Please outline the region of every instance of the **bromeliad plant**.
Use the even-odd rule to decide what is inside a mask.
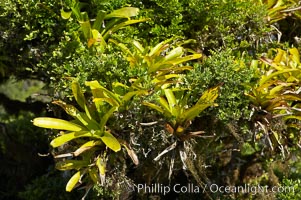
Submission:
[[[130,49],[124,44],[111,39],[109,41],[120,47],[129,63],[132,71],[136,71],[138,78],[132,78],[132,87],[137,89],[148,88],[145,83],[150,82],[157,89],[163,88],[169,86],[169,83],[174,83],[179,81],[183,75],[183,71],[192,69],[192,66],[183,66],[182,64],[188,61],[198,59],[203,56],[181,46],[188,43],[194,42],[190,40],[179,42],[173,45],[172,42],[176,42],[174,38],[172,38],[161,42],[153,47],[148,46],[144,47],[142,44],[137,41],[132,41],[133,50]],[[192,54],[188,55],[186,54],[190,51]]]
[[[160,96],[157,100],[157,104],[148,102],[143,102],[143,105],[147,106],[157,111],[164,116],[167,121],[166,126],[167,131],[181,141],[184,141],[192,137],[203,133],[202,131],[194,132],[186,132],[187,128],[190,126],[192,121],[202,112],[207,108],[211,106],[218,106],[214,101],[218,96],[218,92],[220,85],[205,91],[196,103],[196,104],[190,107],[189,108],[188,101],[190,97],[190,93],[184,90],[168,89],[163,89],[164,96]]]
[[[260,59],[262,63],[260,67],[256,66],[259,70],[260,77],[258,82],[254,86],[250,87],[250,92],[246,94],[249,98],[254,109],[253,118],[254,124],[258,127],[256,132],[263,132],[272,150],[277,146],[283,151],[283,146],[281,142],[283,138],[279,132],[279,131],[275,130],[272,120],[283,116],[284,121],[288,122],[287,120],[295,119],[300,119],[298,115],[298,105],[301,100],[300,89],[300,74],[301,72],[299,52],[294,47],[287,52],[277,48],[277,53],[274,59],[262,58]],[[298,124],[292,124],[290,126],[295,126]]]
[[[301,17],[301,13],[298,0],[260,0],[260,3],[266,5],[268,10],[268,21],[272,24],[287,17],[287,16],[291,16],[292,14],[296,17],[300,19]]]
[[[189,149],[185,148],[187,142],[190,138],[198,136],[205,132],[201,131],[193,131],[195,132],[188,131],[189,126],[191,125],[193,120],[198,116],[207,108],[211,106],[218,106],[214,102],[218,95],[220,85],[216,86],[216,87],[206,90],[203,94],[193,106],[189,107],[189,102],[190,94],[186,90],[180,89],[163,89],[163,95],[158,98],[156,103],[147,102],[143,102],[143,106],[144,105],[159,112],[163,117],[166,121],[165,128],[171,136],[172,144],[165,149],[154,158],[154,161],[158,161],[162,156],[171,151],[173,152],[170,162],[169,174],[168,176],[170,180],[172,174],[175,161],[175,152],[179,150],[179,156],[181,161],[183,165],[183,169],[187,168],[186,162],[187,158],[187,152]]]
[[[103,52],[107,45],[107,42],[110,36],[118,30],[123,28],[129,25],[147,21],[148,19],[130,19],[138,15],[140,9],[133,7],[126,7],[115,10],[109,13],[103,10],[98,11],[96,18],[92,21],[89,17],[87,12],[81,12],[81,10],[85,5],[85,3],[80,2],[76,0],[72,1],[71,10],[67,12],[62,9],[61,11],[61,15],[63,19],[69,19],[73,14],[79,23],[88,47],[95,47],[98,52]]]
[[[185,133],[191,121],[201,113],[207,107],[215,105],[213,102],[217,97],[217,93],[218,87],[206,91],[196,104],[189,109],[188,105],[189,94],[184,94],[184,91],[177,91],[167,88],[183,75],[179,73],[192,68],[188,66],[182,66],[181,64],[187,61],[200,58],[202,54],[185,55],[185,49],[179,45],[170,51],[170,39],[159,44],[152,48],[144,48],[137,42],[133,42],[136,48],[136,53],[131,53],[124,45],[115,43],[119,46],[123,48],[130,63],[130,67],[135,68],[142,73],[135,74],[140,78],[134,78],[130,80],[131,85],[129,86],[119,83],[114,83],[111,91],[102,86],[96,81],[86,82],[86,86],[90,87],[93,98],[93,103],[85,99],[78,82],[74,81],[72,84],[73,95],[81,110],[60,100],[52,102],[62,108],[75,120],[69,121],[53,118],[35,118],[33,121],[34,125],[41,127],[61,130],[59,136],[52,140],[50,144],[53,148],[62,147],[66,151],[68,144],[75,148],[70,152],[57,155],[54,158],[64,158],[55,165],[60,170],[76,170],[76,173],[70,178],[65,190],[70,191],[75,187],[85,180],[94,183],[87,188],[90,189],[95,184],[105,185],[105,176],[109,158],[114,152],[118,152],[123,145],[136,166],[139,162],[137,156],[128,143],[120,138],[116,138],[115,129],[108,124],[108,120],[112,118],[115,112],[123,112],[129,108],[128,105],[132,98],[137,95],[142,95],[147,96],[160,93],[163,90],[165,97],[160,97],[160,106],[152,103],[144,102],[144,105],[157,110],[162,113],[168,122],[166,125],[171,127],[171,133],[180,140],[184,141],[195,135],[202,133],[200,132],[193,132]],[[153,84],[147,88],[149,80]]]
[[[42,117],[36,118],[32,121],[34,125],[41,127],[61,130],[58,136],[54,139],[50,143],[53,148],[64,146],[70,143],[76,148],[73,152],[56,155],[55,158],[65,158],[56,164],[56,168],[60,170],[75,170],[76,172],[71,178],[67,184],[66,191],[70,191],[86,179],[91,180],[95,184],[105,185],[105,180],[106,168],[110,154],[121,150],[121,145],[123,145],[135,164],[138,164],[138,160],[136,155],[128,144],[124,141],[115,137],[111,132],[111,130],[107,125],[108,120],[112,117],[113,113],[124,108],[129,100],[134,96],[140,94],[146,94],[146,91],[131,91],[121,95],[110,91],[103,87],[96,81],[86,82],[86,85],[90,87],[93,97],[93,103],[91,104],[87,101],[79,86],[78,82],[74,81],[72,84],[72,90],[75,99],[82,111],[80,111],[75,107],[62,101],[54,101],[53,103],[58,105],[64,109],[74,120],[68,121],[56,118]],[[92,186],[93,184],[89,186],[87,192]],[[116,84],[118,87],[123,84]]]

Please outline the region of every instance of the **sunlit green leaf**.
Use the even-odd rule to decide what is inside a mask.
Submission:
[[[102,135],[101,139],[105,144],[105,145],[111,149],[116,152],[119,151],[120,151],[121,147],[121,146],[117,139],[110,133],[106,131],[105,130],[103,137]]]
[[[79,182],[81,175],[80,171],[79,171],[73,175],[68,182],[66,186],[66,191],[68,192],[72,191],[76,184]]]
[[[251,145],[251,144],[247,142],[245,143],[244,143],[241,149],[241,154],[244,156],[246,156],[254,154],[256,151]]]
[[[133,17],[138,15],[139,9],[134,7],[126,7],[116,10],[113,11],[105,16],[105,19],[114,18],[128,18]]]
[[[71,17],[72,11],[67,12],[62,9],[61,10],[61,17],[64,19],[69,19]]]
[[[155,104],[148,102],[143,102],[142,104],[156,110],[161,113],[164,113],[163,109],[159,106]]]
[[[102,144],[102,142],[98,140],[99,141],[90,140],[92,141],[89,141],[84,144],[74,152],[73,153],[74,156],[77,156],[86,151],[98,145]]]
[[[56,147],[60,146],[65,143],[74,139],[82,137],[89,137],[96,138],[100,138],[100,136],[94,133],[92,133],[89,131],[78,131],[80,132],[75,132],[64,134],[60,136],[59,136],[51,141],[51,146],[55,148]]]
[[[64,120],[55,118],[43,117],[38,117],[33,120],[33,124],[36,126],[44,128],[48,128],[61,130],[78,131],[85,130],[87,129],[77,124]]]

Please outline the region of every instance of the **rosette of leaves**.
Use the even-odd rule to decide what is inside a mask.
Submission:
[[[136,155],[128,144],[124,141],[115,137],[111,132],[111,130],[107,125],[108,120],[112,117],[113,113],[125,107],[130,99],[135,95],[140,94],[145,94],[145,91],[131,91],[123,94],[111,92],[102,86],[96,81],[86,82],[86,85],[90,87],[93,97],[93,102],[92,104],[87,101],[79,86],[78,82],[74,81],[72,84],[72,90],[75,99],[82,111],[78,110],[75,106],[66,103],[62,101],[54,101],[53,103],[58,105],[64,109],[68,115],[74,118],[74,120],[68,121],[61,119],[45,117],[38,117],[33,120],[33,124],[39,127],[61,130],[59,136],[52,140],[50,144],[54,148],[60,147],[64,149],[66,143],[72,142],[71,146],[75,147],[75,151],[70,153],[66,153],[54,156],[57,158],[65,158],[56,164],[56,168],[60,170],[75,170],[76,172],[69,181],[66,186],[66,191],[70,191],[86,179],[91,179],[93,184],[89,186],[87,191],[95,184],[105,185],[105,177],[109,156],[113,153],[121,150],[121,145],[124,146],[135,164],[138,164],[138,160]],[[117,84],[118,87],[123,84]]]
[[[143,105],[147,106],[157,111],[162,114],[167,121],[166,127],[168,132],[183,141],[202,133],[202,131],[196,132],[191,132],[187,133],[186,130],[191,124],[194,118],[196,118],[203,111],[207,108],[211,106],[218,106],[214,102],[218,95],[218,90],[220,85],[213,88],[206,90],[203,94],[198,100],[195,105],[189,107],[188,102],[190,96],[189,92],[185,92],[184,90],[170,89],[163,89],[164,95],[159,97],[157,100],[158,104],[147,102],[143,102]]]
[[[281,148],[283,152],[283,147],[281,141],[285,140],[280,133],[281,130],[274,130],[277,124],[273,123],[273,119],[280,118],[291,126],[296,127],[296,121],[292,124],[287,121],[292,119],[296,120],[300,119],[299,114],[299,102],[301,101],[300,88],[300,57],[297,49],[293,48],[288,50],[288,52],[278,49],[275,59],[261,58],[262,64],[260,67],[258,66],[260,76],[258,82],[254,85],[250,87],[250,92],[246,94],[249,98],[254,111],[252,120],[255,124],[255,127],[258,127],[256,132],[262,131],[267,139],[272,150],[274,146],[282,147]]]
[[[184,48],[182,45],[193,42],[193,40],[189,40],[178,42],[176,43],[175,38],[170,39],[166,40],[159,43],[153,47],[149,46],[144,46],[136,40],[132,42],[132,49],[129,48],[124,44],[111,39],[109,41],[120,47],[124,54],[130,65],[130,70],[136,72],[135,75],[140,78],[132,78],[132,87],[137,89],[148,88],[147,84],[151,83],[150,87],[154,87],[156,90],[161,88],[168,87],[172,83],[176,83],[180,82],[182,76],[184,71],[193,69],[191,66],[183,65],[183,63],[201,58],[202,54],[195,53],[195,52],[189,49]],[[188,52],[193,53],[188,55]]]
[[[272,24],[280,20],[284,19],[288,16],[294,15],[296,17],[300,19],[301,17],[301,12],[299,2],[298,0],[260,0],[261,3],[266,5],[268,9],[268,21]]]
[[[98,52],[103,52],[107,45],[107,41],[111,34],[122,28],[129,25],[147,21],[148,19],[131,19],[131,17],[137,16],[139,12],[139,9],[134,7],[124,7],[113,11],[109,13],[103,10],[98,11],[95,19],[93,19],[94,22],[90,19],[87,12],[83,12],[81,11],[85,4],[76,0],[72,2],[71,11],[67,11],[61,10],[61,16],[65,19],[69,19],[73,14],[79,23],[85,39],[89,48],[93,46],[97,49]]]
[[[182,143],[193,137],[198,136],[205,132],[201,131],[196,131],[194,132],[188,131],[189,126],[191,125],[193,120],[203,111],[207,108],[211,106],[218,106],[214,102],[218,95],[220,85],[216,86],[216,87],[206,90],[203,94],[193,106],[188,106],[188,100],[190,96],[189,92],[179,89],[163,89],[163,95],[158,98],[156,103],[147,102],[143,102],[143,106],[144,105],[159,112],[163,117],[166,122],[165,127],[168,133],[169,133],[176,138],[176,141],[157,156],[154,160],[157,161],[163,155],[172,150],[176,148],[178,142]],[[186,157],[184,151],[180,150],[181,159],[184,165],[186,164],[184,162]]]

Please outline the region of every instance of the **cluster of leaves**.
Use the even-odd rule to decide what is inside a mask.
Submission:
[[[129,54],[125,54],[130,62],[130,66],[145,75],[137,78],[133,77],[130,86],[117,82],[113,83],[111,91],[102,86],[96,81],[89,81],[84,83],[91,88],[93,103],[89,103],[85,98],[81,90],[78,82],[72,82],[72,88],[73,96],[84,113],[80,111],[75,107],[62,101],[54,101],[53,103],[58,105],[64,109],[68,115],[72,116],[74,120],[69,122],[61,119],[53,118],[34,118],[33,124],[40,127],[63,130],[68,132],[61,132],[59,136],[50,143],[54,148],[64,145],[71,140],[75,142],[72,147],[77,149],[70,153],[66,153],[54,156],[57,158],[68,157],[74,157],[74,160],[67,159],[57,163],[56,167],[61,170],[69,170],[73,169],[78,170],[71,178],[67,184],[66,191],[70,191],[88,175],[94,183],[87,188],[87,193],[94,184],[96,184],[105,185],[105,173],[109,164],[113,169],[114,167],[116,156],[110,156],[111,149],[115,152],[119,152],[123,144],[128,154],[136,165],[139,163],[137,156],[128,143],[120,138],[117,139],[113,134],[117,135],[114,127],[110,127],[108,120],[114,118],[114,113],[118,111],[121,112],[128,109],[129,103],[133,96],[140,95],[145,96],[151,94],[159,95],[158,101],[160,106],[145,100],[142,104],[158,111],[163,115],[163,119],[167,120],[167,124],[169,132],[177,140],[184,141],[203,132],[187,132],[186,130],[194,119],[204,110],[209,107],[215,105],[214,102],[218,95],[218,86],[205,92],[195,105],[190,107],[188,102],[189,94],[179,87],[171,88],[179,77],[185,74],[178,74],[183,71],[191,68],[186,66],[182,67],[179,65],[187,61],[200,58],[201,54],[184,55],[184,48],[179,45],[175,47],[169,44],[170,40],[159,43],[154,47],[149,49],[145,49],[137,42],[133,43],[137,49],[137,54],[131,52],[124,45],[118,44]],[[169,148],[160,154],[157,158],[168,152],[176,147],[176,142],[173,148]],[[148,80],[152,84],[148,87]],[[166,55],[161,53],[166,50]],[[89,138],[89,140],[85,140],[81,138]],[[170,48],[169,52],[166,48]]]
[[[241,0],[229,1],[210,0],[174,1],[161,0],[143,1],[80,1],[76,0],[47,2],[6,0],[5,4],[1,5],[0,30],[1,41],[0,76],[6,77],[15,72],[20,77],[32,77],[46,81],[55,91],[55,98],[74,97],[78,107],[64,99],[53,102],[62,108],[74,119],[70,121],[54,118],[34,118],[34,124],[41,127],[62,130],[51,142],[57,162],[56,167],[61,170],[72,170],[72,175],[66,187],[67,192],[85,182],[87,192],[95,184],[99,193],[105,194],[104,185],[115,185],[114,191],[119,188],[120,179],[132,165],[125,158],[130,157],[135,165],[143,163],[136,172],[141,180],[151,182],[157,174],[153,161],[163,171],[162,180],[169,168],[168,179],[175,169],[188,169],[200,186],[209,177],[216,181],[229,172],[224,170],[245,168],[268,149],[286,156],[291,149],[297,149],[300,144],[300,61],[298,48],[292,48],[286,51],[280,49],[272,50],[258,61],[251,60],[268,48],[272,44],[277,47],[286,45],[274,43],[277,38],[279,43],[284,21],[295,20],[293,29],[297,29],[300,10],[296,1],[273,0],[265,1],[254,0],[250,1]],[[286,37],[299,36],[297,32],[292,30]],[[230,185],[243,182],[234,178]],[[243,169],[238,176],[244,179]],[[268,159],[274,154],[265,154]],[[189,37],[195,40],[184,40]],[[17,68],[7,67],[13,65]],[[8,17],[13,19],[8,22]],[[259,180],[262,176],[254,179]]]
[[[1,29],[0,33],[1,37],[1,53],[2,73],[5,79],[6,78],[13,74],[22,76],[22,78],[28,78],[32,77],[38,79],[48,78],[47,76],[43,71],[35,66],[40,63],[46,68],[47,64],[45,62],[49,57],[49,52],[53,51],[58,45],[64,32],[66,29],[66,25],[65,21],[61,20],[56,8],[60,6],[60,1],[55,1],[51,2],[45,1],[29,1],[31,2],[10,0],[1,3],[1,10],[2,10],[0,18],[1,24]]]
[[[299,145],[300,139],[300,97],[300,58],[298,50],[296,48],[292,48],[286,51],[279,49],[273,50],[270,52],[276,52],[274,59],[269,59],[265,57],[262,57],[259,62],[253,62],[253,64],[257,70],[258,81],[254,82],[246,87],[250,90],[245,94],[249,98],[252,111],[250,120],[252,124],[249,128],[252,137],[247,139],[252,145],[245,143],[244,148],[245,150],[248,145],[249,151],[246,155],[250,155],[260,151],[271,152],[280,152],[283,158],[294,154],[295,148]]]
[[[137,34],[139,38],[151,38],[154,44],[165,38],[176,36],[184,36],[198,41],[195,45],[195,49],[207,52],[210,50],[228,47],[231,48],[238,48],[242,50],[254,48],[259,39],[264,35],[268,33],[264,19],[265,13],[265,7],[257,3],[257,1],[244,1],[240,0],[232,1],[203,1],[205,0],[181,1],[156,0],[152,1],[143,1],[132,4],[141,8],[143,17],[151,18],[151,21],[143,24],[139,24],[139,29],[147,30]]]

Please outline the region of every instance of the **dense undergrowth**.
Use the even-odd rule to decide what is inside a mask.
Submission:
[[[82,197],[89,199],[171,199],[294,199],[298,199],[297,195],[301,188],[299,180],[301,175],[300,160],[301,99],[300,78],[301,74],[300,53],[300,6],[297,1],[262,1],[256,0],[214,1],[200,0],[166,1],[129,1],[30,1],[2,0],[0,8],[0,40],[1,112],[1,164],[0,173],[7,181],[1,182],[0,195],[6,199],[72,199]],[[172,191],[165,195],[160,192],[139,192],[139,184],[168,186],[192,184],[201,188],[201,192],[180,192]],[[255,193],[213,192],[205,188],[214,184],[225,186],[258,185],[267,186],[268,191]],[[21,98],[18,92],[15,86],[10,86],[12,78],[33,83],[22,87],[28,92]],[[294,187],[294,191],[274,193],[270,190],[275,186]]]

